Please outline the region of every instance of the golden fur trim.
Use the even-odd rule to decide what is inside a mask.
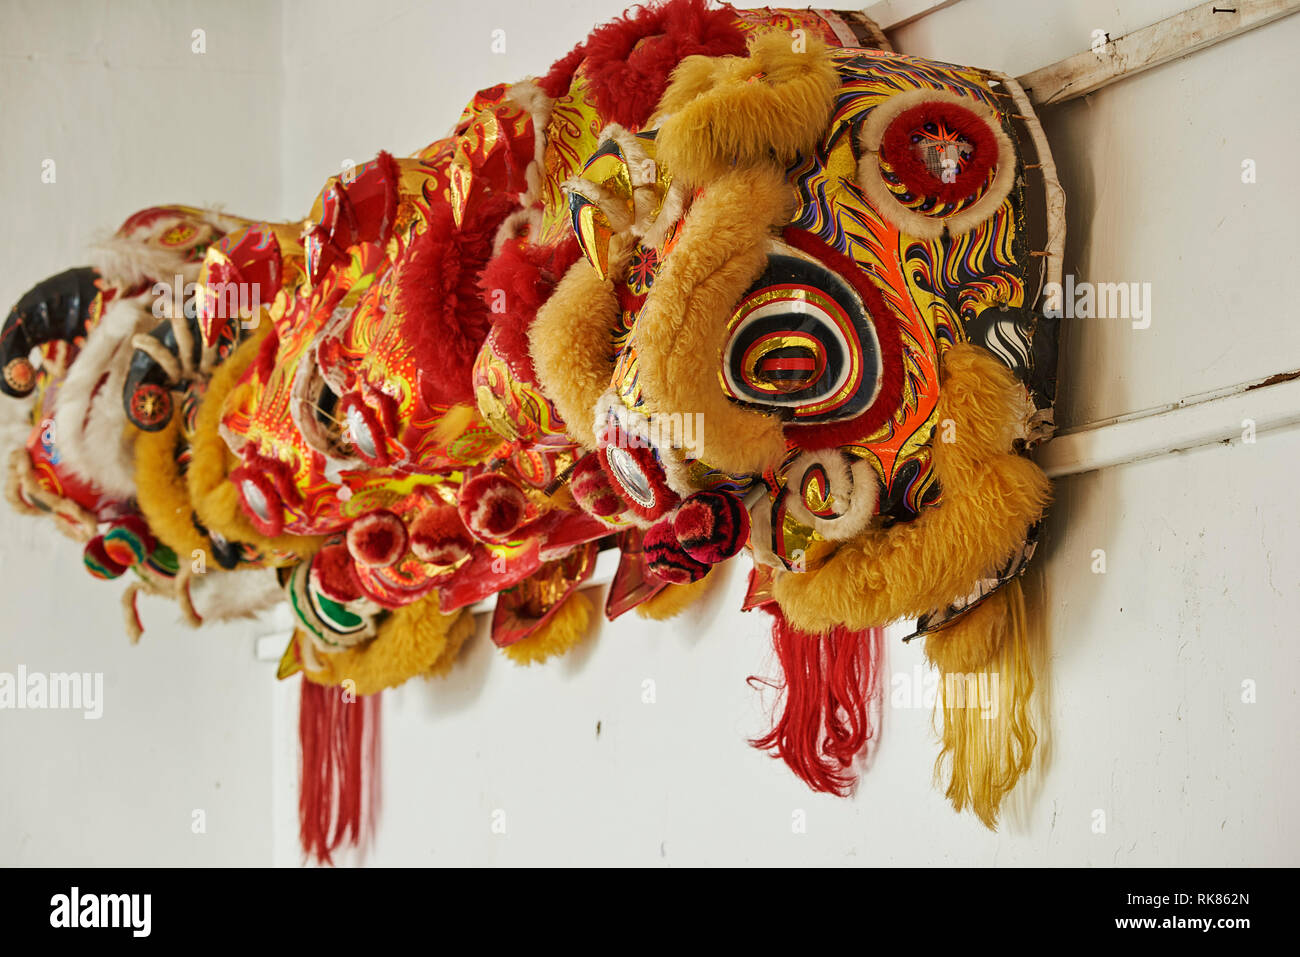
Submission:
[[[839,78],[827,48],[821,40],[809,37],[796,40],[781,30],[759,33],[751,40],[748,58],[690,56],[680,63],[656,113],[662,118],[656,140],[656,156],[674,176],[694,185],[705,185],[732,170],[760,166],[783,170],[798,154],[811,148],[826,128],[832,114]]]
[[[184,565],[199,552],[206,567],[217,567],[210,551],[211,541],[193,525],[193,511],[188,484],[177,466],[176,454],[181,438],[182,417],[176,413],[162,430],[155,432],[138,432],[135,441],[136,481],[138,506],[152,533],[164,544],[173,550]]]
[[[718,179],[690,208],[675,248],[667,258],[637,318],[631,339],[637,351],[639,380],[649,414],[703,414],[703,427],[691,455],[725,471],[738,473],[761,472],[778,463],[786,448],[780,420],[776,416],[747,410],[731,401],[720,388],[717,375],[729,321],[739,298],[765,268],[771,231],[788,219],[791,195],[782,171],[760,168],[729,172]],[[593,409],[598,392],[586,408]]]
[[[242,510],[236,489],[228,479],[229,473],[240,463],[221,436],[221,419],[226,398],[236,391],[240,378],[256,358],[262,339],[271,331],[272,323],[262,322],[215,371],[198,410],[191,447],[191,460],[186,479],[193,510],[205,527],[230,541],[251,543],[263,549],[288,551],[306,559],[324,544],[325,537],[284,535],[269,538],[257,531]]]
[[[585,638],[593,609],[592,602],[578,590],[568,595],[547,621],[526,637],[502,649],[503,653],[518,665],[540,664],[553,657],[565,654]]]
[[[475,628],[473,617],[465,608],[449,614],[440,613],[436,594],[395,610],[382,621],[373,640],[333,654],[324,654],[318,648],[314,655],[304,655],[304,671],[309,679],[319,684],[338,685],[348,680],[354,682],[356,695],[367,695],[400,685],[410,678],[425,673],[441,674],[450,668],[460,648]],[[299,636],[300,650],[306,642]]]
[[[935,472],[944,491],[941,504],[923,511],[915,520],[885,528],[874,526],[838,550],[818,571],[801,574],[777,571],[773,592],[792,625],[813,633],[825,633],[839,623],[857,630],[931,612],[967,593],[974,582],[991,573],[1023,543],[1030,525],[1040,517],[1050,497],[1050,482],[1034,463],[1012,451],[1012,439],[1020,424],[1022,386],[1008,368],[981,347],[963,343],[949,348],[942,361],[942,383],[933,451]],[[939,440],[945,430],[956,438],[951,444]]]
[[[529,330],[530,348],[539,384],[566,424],[568,434],[588,450],[596,447],[591,418],[596,404],[609,385],[613,367],[611,333],[619,314],[619,305],[612,278],[603,281],[589,262],[581,258],[567,271],[537,315]],[[627,248],[616,239],[611,244],[611,278],[621,274],[621,267],[615,268],[616,244],[620,245],[618,260],[626,259]]]

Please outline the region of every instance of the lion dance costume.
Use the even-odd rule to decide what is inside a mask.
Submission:
[[[139,638],[138,592],[174,597],[192,625],[290,603],[297,627],[279,676],[302,672],[302,841],[319,860],[360,835],[372,801],[379,692],[416,676],[451,675],[477,602],[496,594],[491,640],[520,665],[560,656],[584,636],[593,608],[580,590],[603,547],[622,552],[605,611],[668,618],[699,596],[713,567],[747,550],[753,563],[745,606],[770,613],[783,697],[771,731],[752,743],[781,757],[812,789],[848,793],[873,731],[885,624],[914,618],[930,659],[946,677],[1000,676],[996,721],[941,692],[941,770],[951,802],[993,827],[1001,800],[1028,766],[1036,743],[1028,706],[1033,680],[1020,576],[1032,554],[1050,483],[1023,452],[1051,432],[1055,331],[1033,305],[1050,262],[1034,252],[1051,165],[1023,91],[1000,74],[900,55],[863,16],[811,10],[708,8],[702,0],[671,0],[601,26],[542,77],[480,91],[449,135],[407,159],[384,154],[327,183],[304,223],[260,222],[177,205],[136,212],[85,266],[43,281],[17,303],[2,329],[0,389],[31,402],[31,438],[10,456],[10,501],[22,511],[46,513],[80,543],[93,576],[134,578],[124,597],[128,631]]]

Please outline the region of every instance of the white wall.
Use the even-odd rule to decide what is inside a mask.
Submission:
[[[96,582],[82,568],[80,547],[56,533],[48,520],[18,516],[5,503],[0,511],[0,670],[103,672],[104,717],[94,722],[68,711],[0,711],[0,864],[270,863],[271,696],[265,667],[253,660],[251,625],[190,631],[178,623],[174,605],[142,597],[146,635],[137,648],[127,644],[118,596],[123,586]],[[0,8],[0,205],[6,221],[0,232],[0,299],[4,311],[39,279],[84,261],[87,245],[138,209],[158,203],[221,204],[231,211],[266,217],[279,213],[281,139],[276,108],[282,97],[280,10],[251,0],[216,4],[194,0],[137,0],[133,3],[6,1]],[[191,832],[194,809],[206,811],[206,834]],[[206,53],[191,52],[195,29],[206,30]],[[42,163],[54,160],[55,183],[42,183]]]
[[[1300,435],[1292,431],[1061,480],[1040,571],[1050,636],[1051,751],[999,835],[954,815],[929,783],[935,748],[926,708],[889,706],[877,754],[854,799],[812,795],[781,765],[744,744],[765,725],[761,698],[743,680],[772,666],[763,620],[737,612],[746,568],[739,560],[707,601],[667,626],[625,617],[562,662],[533,670],[513,667],[479,634],[449,681],[411,684],[388,696],[385,718],[385,811],[370,863],[1300,864],[1294,730],[1300,709],[1293,682],[1300,660],[1293,622],[1300,562],[1289,533],[1300,519],[1291,481]],[[1058,420],[1073,428],[1300,366],[1285,228],[1300,196],[1291,168],[1300,134],[1277,117],[1300,77],[1296,16],[1044,114],[1070,203],[1067,270],[1086,280],[1152,282],[1154,322],[1143,331],[1116,320],[1078,320],[1067,329]],[[249,634],[172,634],[159,622],[134,650],[118,636],[114,589],[78,576],[76,548],[33,524],[5,514],[0,587],[9,616],[0,659],[56,671],[102,661],[132,715],[103,719],[94,747],[75,715],[0,714],[0,763],[32,769],[22,786],[0,788],[0,861],[233,861],[294,863],[294,689],[251,660]],[[285,0],[279,7],[233,6],[220,16],[239,46],[218,46],[211,23],[205,69],[229,71],[216,96],[242,147],[194,158],[190,167],[148,160],[135,138],[111,138],[112,194],[22,236],[4,230],[6,300],[71,259],[91,224],[108,226],[145,202],[225,199],[233,211],[301,216],[328,175],[383,148],[406,154],[445,132],[476,88],[543,69],[622,3],[447,3],[426,6]],[[1023,73],[1088,47],[1094,28],[1117,36],[1190,5],[1192,0],[1123,3],[963,0],[897,32],[900,50]],[[23,59],[33,49],[50,49],[56,17],[33,8],[0,23],[5,121],[4,209],[32,200],[47,129],[63,130],[62,152],[81,142],[72,92],[109,101],[129,56],[107,39],[63,57],[83,62],[50,92],[51,61]],[[160,96],[189,98],[188,31],[221,11],[208,5],[127,8],[180,44]],[[72,576],[77,620],[54,631],[32,597],[47,594],[48,566]],[[189,839],[189,810],[216,807],[235,826],[223,841]],[[909,682],[921,649],[890,641],[886,674]],[[128,38],[119,15],[78,36]],[[1243,158],[1257,160],[1259,183],[1240,183]],[[507,53],[488,52],[495,28],[507,30]],[[1093,550],[1106,550],[1107,573],[1093,574]],[[1242,702],[1242,681],[1257,681],[1257,702]],[[791,833],[794,812],[807,813],[807,834]],[[655,704],[642,703],[645,680],[655,682]],[[505,834],[492,833],[495,811],[505,812]]]

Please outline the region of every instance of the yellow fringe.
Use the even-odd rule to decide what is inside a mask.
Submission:
[[[504,654],[517,664],[523,665],[540,664],[552,657],[565,654],[580,642],[587,634],[587,628],[593,609],[592,601],[580,592],[576,591],[567,597],[547,622],[527,637],[503,649]]]
[[[942,714],[941,751],[935,765],[936,784],[947,780],[945,794],[958,813],[968,808],[991,830],[996,830],[1001,802],[1031,765],[1038,739],[1030,718],[1030,701],[1035,685],[1025,600],[1019,579],[1010,582],[967,615],[926,639],[926,655],[940,667],[941,674],[935,718]]]
[[[655,620],[665,620],[675,616],[704,596],[715,576],[711,571],[698,581],[682,585],[671,584],[663,590],[635,607],[636,614],[644,619]]]

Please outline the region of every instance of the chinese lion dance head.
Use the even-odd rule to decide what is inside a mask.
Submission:
[[[928,655],[946,675],[997,674],[1008,708],[991,744],[976,710],[944,706],[950,797],[992,825],[1000,798],[1027,765],[1035,743],[1026,709],[1031,683],[1018,581],[1050,493],[1048,480],[1023,452],[1050,424],[1050,330],[1041,333],[1032,309],[1024,163],[1017,149],[1015,119],[1024,116],[1007,83],[988,73],[877,50],[833,49],[783,31],[755,36],[746,56],[685,59],[645,131],[609,126],[579,175],[566,184],[573,226],[587,258],[569,271],[531,331],[540,380],[577,441],[598,456],[604,482],[642,526],[651,568],[669,581],[691,582],[748,544],[756,564],[756,582],[777,618],[777,648],[788,667],[811,646],[845,647],[848,632],[864,633],[900,619],[918,619]],[[834,717],[835,708],[793,715],[768,739],[814,787],[841,791],[848,781],[843,749],[800,755]]]

